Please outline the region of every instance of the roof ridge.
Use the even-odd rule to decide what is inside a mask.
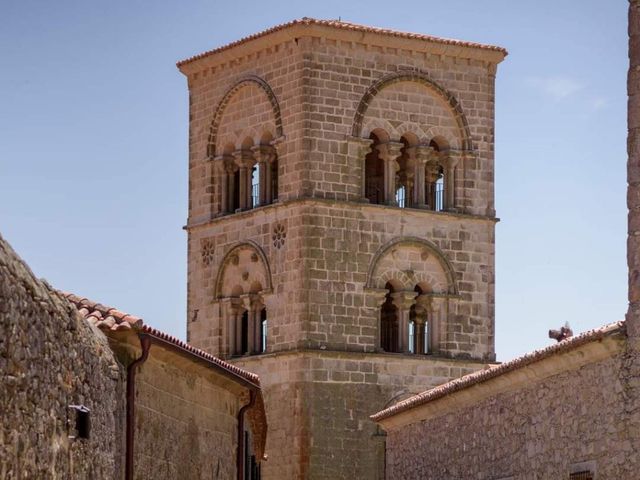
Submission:
[[[340,20],[318,19],[306,16],[299,19],[296,19],[270,27],[255,33],[242,37],[239,39],[212,49],[176,62],[178,68],[192,62],[248,42],[255,39],[298,25],[316,25],[332,27],[345,30],[359,31],[366,33],[375,33],[389,35],[404,38],[423,40],[448,45],[453,45],[490,50],[503,53],[505,55],[509,54],[505,48],[494,45],[435,36],[426,34],[403,31],[388,28],[371,26]]]
[[[133,330],[151,335],[167,342],[194,355],[217,365],[259,386],[260,382],[258,375],[231,364],[174,336],[153,327],[145,323],[142,318],[121,311],[113,307],[106,306],[69,292],[54,290],[74,305],[84,318],[100,329],[114,331]]]
[[[540,349],[529,352],[506,362],[477,371],[457,378],[443,384],[417,394],[392,406],[378,412],[370,416],[372,420],[379,421],[392,416],[438,399],[453,393],[494,378],[506,373],[542,360],[554,354],[568,351],[590,342],[595,341],[621,330],[625,327],[625,321],[623,320],[589,330],[578,335]]]

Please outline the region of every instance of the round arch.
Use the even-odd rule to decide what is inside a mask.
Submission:
[[[364,119],[369,105],[374,97],[382,90],[387,87],[400,82],[414,82],[422,84],[432,91],[448,104],[453,114],[461,136],[461,146],[463,150],[472,150],[473,146],[468,122],[458,101],[453,94],[433,81],[426,73],[418,71],[404,71],[387,75],[378,80],[370,86],[361,99],[357,107],[353,122],[352,131],[351,135],[354,137],[360,137],[362,133]]]
[[[272,282],[269,264],[265,254],[258,244],[253,241],[249,240],[234,245],[226,254],[223,259],[217,273],[214,289],[214,299],[224,298],[224,286],[225,275],[230,266],[238,267],[242,262],[240,257],[240,253],[247,252],[251,262],[258,264],[257,268],[256,275],[247,275],[247,278],[242,278],[243,282],[248,286],[248,290],[241,293],[259,293],[251,291],[259,280],[263,280],[260,284],[262,288],[260,293],[268,293],[272,291]]]
[[[271,88],[265,80],[255,75],[248,75],[237,81],[225,94],[216,107],[213,119],[211,124],[207,148],[207,153],[210,158],[214,158],[217,154],[216,149],[217,137],[221,119],[225,109],[230,101],[237,92],[244,87],[252,84],[256,85],[264,91],[271,105],[273,111],[276,131],[276,138],[283,137],[283,128],[280,108],[276,97]]]
[[[417,237],[403,237],[389,241],[379,249],[374,256],[369,266],[365,288],[371,289],[376,288],[376,280],[375,275],[378,264],[393,248],[400,246],[418,246],[426,249],[435,258],[442,269],[446,278],[448,295],[458,295],[458,291],[453,268],[450,262],[438,247],[428,240]],[[415,283],[420,283],[420,281],[429,279],[428,276],[418,273],[415,278]],[[401,271],[398,280],[402,281],[406,274]],[[408,282],[402,282],[403,284]]]

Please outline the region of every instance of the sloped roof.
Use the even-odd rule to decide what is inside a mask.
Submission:
[[[280,24],[275,26],[242,38],[238,40],[177,62],[177,66],[180,67],[197,60],[232,48],[279,31],[299,25],[305,26],[316,25],[357,32],[381,34],[394,37],[422,40],[434,43],[475,48],[494,51],[507,55],[506,49],[498,46],[438,37],[424,34],[399,31],[384,28],[368,26],[339,20],[326,20],[304,17],[286,23]]]
[[[267,424],[263,398],[259,376],[222,360],[175,337],[145,324],[142,318],[121,311],[116,309],[67,292],[58,292],[75,306],[82,317],[108,334],[117,332],[128,331],[151,336],[179,352],[195,360],[200,361],[211,367],[229,373],[228,377],[245,387],[249,384],[257,392],[254,406],[248,410],[254,433],[256,453],[262,458],[266,442]]]
[[[588,343],[600,340],[608,336],[624,332],[625,321],[620,321],[591,330],[549,346],[545,348],[533,351],[510,361],[469,374],[413,396],[392,406],[370,416],[371,420],[378,421],[383,420],[444,397],[451,394],[467,389],[477,384],[488,381],[505,374],[525,367],[555,355],[573,350]]]

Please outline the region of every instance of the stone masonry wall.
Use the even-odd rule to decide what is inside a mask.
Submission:
[[[636,452],[639,445],[636,430],[640,422],[637,413],[640,402],[637,391],[638,356],[631,351],[620,355],[536,382],[516,391],[499,394],[476,404],[430,420],[415,423],[389,432],[387,439],[387,479],[414,478],[441,480],[468,478],[493,480],[507,478],[515,480],[567,478],[572,465],[594,461],[597,479],[635,479],[640,465]]]
[[[629,333],[636,338],[640,338],[640,0],[631,0],[629,7],[629,66],[627,86],[628,96],[628,135],[627,144],[628,154],[627,177],[628,184],[627,203],[629,209],[628,226],[627,254],[629,273],[629,311],[627,316]]]
[[[475,153],[460,164],[462,204],[466,213],[494,216],[493,158],[494,152],[494,98],[495,64],[481,61],[373,45],[369,45],[325,38],[303,38],[305,66],[308,72],[308,84],[305,88],[305,106],[309,112],[308,128],[305,133],[304,156],[308,158],[305,181],[310,185],[302,190],[312,190],[312,196],[338,199],[359,200],[362,196],[362,164],[357,156],[349,152],[347,140],[351,134],[358,105],[368,89],[387,76],[421,73],[454,96],[467,119],[472,142]],[[462,148],[462,140],[452,124],[454,113],[433,90],[411,80],[401,85],[385,86],[384,84],[366,112],[363,123],[378,119],[388,121],[400,135],[419,127],[431,138],[440,135],[455,139],[451,144],[452,148]],[[363,137],[369,137],[366,128]],[[385,88],[396,91],[386,93]]]
[[[0,478],[8,480],[21,478],[76,479],[122,478],[123,433],[124,425],[124,372],[115,360],[103,334],[81,319],[76,309],[38,280],[0,236],[0,376],[0,410],[2,417],[0,428]],[[70,404],[83,404],[91,410],[91,430],[89,439],[69,439],[74,432],[66,422],[72,417],[68,408]]]
[[[416,237],[426,238],[442,251],[453,267],[460,297],[450,300],[443,353],[449,356],[463,356],[487,360],[494,360],[494,225],[493,221],[450,214],[396,209],[391,207],[308,200],[303,203],[275,205],[218,220],[214,225],[200,227],[191,232],[190,283],[191,308],[199,310],[196,320],[188,323],[189,340],[198,347],[219,355],[222,331],[220,305],[214,302],[214,286],[221,263],[227,252],[240,241],[252,240],[262,248],[268,260],[274,287],[273,297],[268,303],[268,351],[277,351],[289,348],[308,347],[348,350],[373,351],[377,348],[377,320],[379,307],[365,289],[368,271],[376,253],[391,240]],[[286,227],[286,239],[279,247],[274,244],[274,229],[280,224]]]
[[[189,237],[189,307],[191,313],[187,327],[189,343],[218,356],[223,350],[223,314],[221,304],[214,299],[215,283],[224,258],[236,244],[249,240],[255,242],[265,254],[272,279],[273,293],[267,301],[267,311],[269,322],[267,343],[269,351],[300,347],[303,343],[304,323],[300,321],[307,311],[305,279],[302,256],[303,242],[303,219],[297,206],[289,204],[276,204],[222,218],[210,225],[206,225],[190,230]],[[277,236],[276,230],[283,232],[286,236]]]
[[[174,355],[163,359],[158,358],[159,347],[151,346],[149,359],[142,365],[136,378],[137,390],[136,404],[135,475],[136,480],[158,479],[234,479],[236,470],[237,422],[241,389],[236,385]]]
[[[483,364],[443,359],[382,354],[367,354],[348,352],[306,351],[270,354],[234,360],[234,364],[260,375],[264,387],[269,430],[267,440],[268,460],[261,465],[264,480],[289,478],[294,479],[384,479],[384,433],[368,418],[372,413],[408,396],[482,368]]]
[[[211,157],[210,142],[215,140],[221,143],[215,153],[219,156],[226,143],[237,136],[244,136],[243,132],[250,127],[271,129],[276,121],[263,92],[258,92],[253,82],[245,89],[239,90],[230,100],[231,104],[222,110],[231,125],[221,125],[220,138],[211,139],[212,126],[219,104],[238,83],[249,77],[257,77],[265,81],[275,97],[279,106],[285,139],[278,145],[279,167],[279,199],[287,199],[297,195],[294,191],[299,184],[302,171],[300,160],[294,153],[300,149],[302,116],[301,99],[302,71],[302,58],[299,48],[293,40],[282,45],[270,46],[241,60],[233,60],[204,69],[189,76],[189,103],[190,107],[189,128],[189,225],[209,220],[220,212],[220,196],[218,192],[219,186],[215,180],[214,163]],[[252,99],[249,117],[238,117],[238,109],[245,105],[242,98],[248,95],[247,90],[257,92],[248,96]],[[235,135],[232,131],[234,122],[241,120]]]
[[[460,356],[488,360],[494,360],[494,222],[486,220],[465,218],[461,216],[380,206],[356,204],[347,205],[337,202],[311,202],[304,208],[305,242],[304,256],[309,283],[310,312],[308,337],[310,346],[318,348],[323,345],[329,349],[373,351],[379,347],[377,339],[379,308],[376,298],[366,291],[367,275],[376,254],[391,241],[415,238],[427,239],[443,253],[452,266],[460,297],[449,299],[442,353],[449,356]]]

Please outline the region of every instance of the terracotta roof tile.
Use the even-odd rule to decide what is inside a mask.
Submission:
[[[577,336],[572,337],[542,349],[533,351],[510,361],[475,372],[461,377],[439,386],[413,396],[375,414],[370,416],[373,421],[379,421],[433,401],[497,377],[504,374],[524,367],[554,355],[572,350],[588,343],[602,339],[606,336],[622,332],[624,328],[625,321],[620,321],[591,330]]]
[[[145,324],[142,318],[123,312],[115,308],[106,306],[67,292],[59,292],[74,305],[82,316],[100,329],[114,331],[129,330],[133,329],[153,336],[163,340],[201,359],[214,364],[260,387],[259,376],[224,361],[208,353],[196,348],[177,338]]]
[[[74,305],[83,318],[100,328],[109,332],[128,330],[133,330],[153,337],[169,344],[172,348],[184,352],[193,358],[200,360],[229,372],[232,377],[242,380],[246,387],[246,381],[257,389],[255,405],[248,411],[250,421],[254,430],[254,448],[259,457],[263,456],[266,442],[267,424],[263,398],[259,376],[243,369],[228,363],[173,336],[145,324],[142,319],[114,308],[103,305],[73,294],[64,292],[58,292]]]
[[[440,44],[478,48],[500,52],[507,56],[507,49],[497,46],[459,40],[437,37],[424,34],[398,31],[389,29],[369,26],[348,22],[336,20],[323,20],[306,17],[278,25],[242,38],[238,40],[214,49],[177,62],[177,66],[180,67],[197,60],[232,48],[258,38],[298,25],[317,25],[331,27],[339,29],[367,33],[375,33],[402,38],[415,39],[427,41]]]

